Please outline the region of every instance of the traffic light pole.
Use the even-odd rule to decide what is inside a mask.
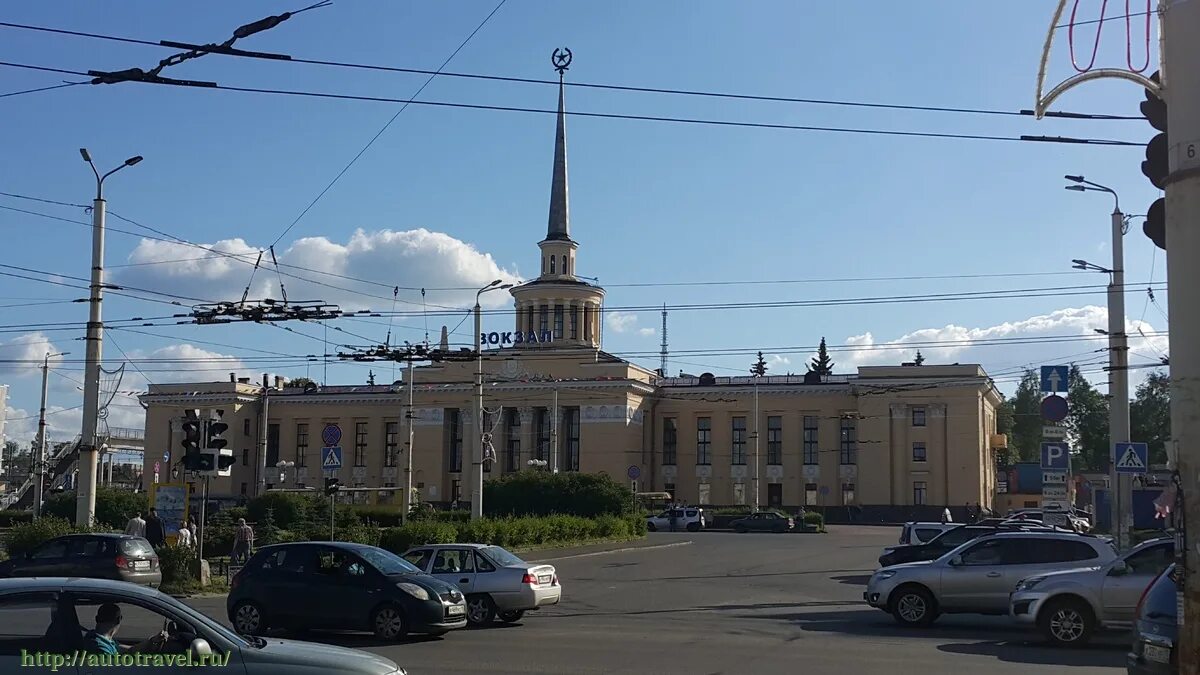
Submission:
[[[1165,3],[1162,19],[1164,46],[1163,82],[1168,111],[1170,133],[1168,158],[1170,171],[1166,184],[1166,230],[1169,296],[1172,320],[1170,324],[1171,429],[1184,503],[1184,576],[1179,648],[1175,658],[1183,675],[1200,675],[1200,549],[1195,548],[1200,541],[1200,263],[1200,87],[1200,40],[1196,39],[1195,28],[1200,25],[1200,2],[1173,0]]]

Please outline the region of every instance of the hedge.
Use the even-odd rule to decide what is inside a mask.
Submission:
[[[69,520],[52,516],[44,516],[38,520],[20,524],[13,527],[8,534],[5,544],[9,556],[15,558],[33,550],[42,543],[56,537],[70,534],[93,531],[91,528],[78,528]]]
[[[32,522],[32,511],[4,510],[0,510],[0,527],[9,527],[23,523],[27,523]]]
[[[553,473],[538,471],[523,471],[504,475],[486,482],[484,486],[484,507],[488,516],[516,516],[566,514],[587,517],[625,514],[631,512],[633,495],[629,488],[606,475],[573,472]]]
[[[247,515],[244,516],[248,521],[262,523],[266,517],[268,511],[272,512],[275,526],[285,530],[293,528],[310,519],[310,514],[313,509],[313,498],[308,496],[296,493],[281,493],[269,492],[249,500],[246,506]]]
[[[803,517],[803,522],[807,525],[815,527],[818,531],[823,532],[825,529],[825,524],[823,515],[821,513],[813,511],[806,511]]]
[[[96,491],[95,520],[96,525],[114,529],[123,530],[129,520],[136,514],[145,515],[148,511],[148,495],[143,492],[135,492],[125,489],[98,487]],[[73,490],[49,495],[46,499],[43,509],[44,514],[70,520],[74,520],[76,513],[76,494]]]
[[[378,546],[400,554],[414,546],[438,543],[482,543],[514,548],[519,548],[602,540],[641,538],[645,533],[645,519],[609,515],[592,518],[564,515],[542,517],[504,518],[489,518],[461,523],[429,521],[415,521],[406,525],[383,530]]]

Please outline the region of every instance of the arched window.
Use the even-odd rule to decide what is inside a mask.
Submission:
[[[569,274],[567,260],[567,256],[563,255],[562,258],[562,272],[564,275]]]
[[[552,254],[550,257],[550,265],[549,274],[555,274],[555,263],[556,259]]]

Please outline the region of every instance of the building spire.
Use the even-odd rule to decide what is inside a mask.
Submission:
[[[570,240],[567,160],[566,147],[566,124],[564,75],[572,60],[572,53],[568,48],[556,49],[552,55],[552,62],[560,77],[560,81],[552,182],[548,224],[547,240]]]

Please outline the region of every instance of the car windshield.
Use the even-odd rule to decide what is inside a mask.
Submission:
[[[526,565],[525,561],[503,548],[496,546],[489,546],[482,549],[486,556],[500,566],[507,567]]]
[[[361,557],[373,566],[380,572],[386,575],[420,573],[420,569],[402,558],[386,550],[374,547],[365,547],[354,551]]]

